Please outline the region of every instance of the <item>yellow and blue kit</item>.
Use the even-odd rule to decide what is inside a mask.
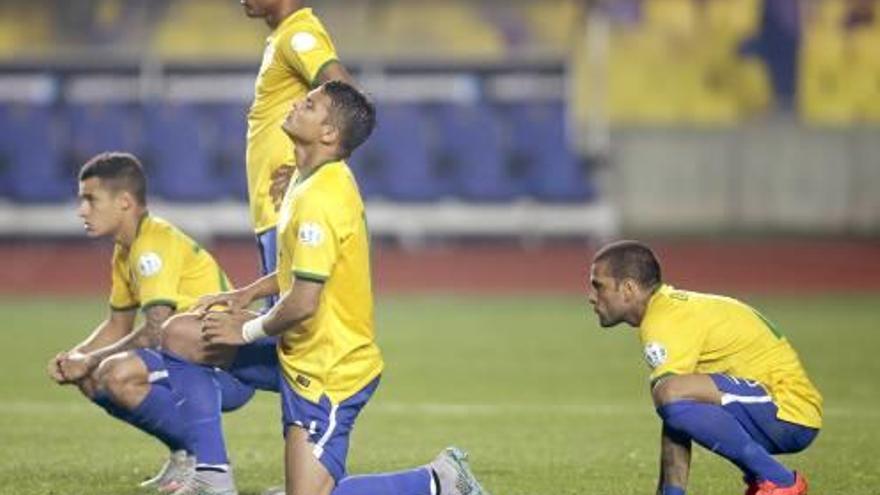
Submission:
[[[647,362],[652,368],[651,381],[669,374],[697,374],[726,375],[745,384],[756,382],[765,388],[773,402],[778,408],[777,416],[781,420],[817,429],[822,425],[822,397],[809,379],[796,352],[775,326],[754,309],[733,298],[679,290],[663,284],[650,299],[640,329],[640,336]],[[737,401],[737,394],[732,393],[724,400]],[[759,399],[742,399],[747,402]]]
[[[278,355],[282,370],[282,409],[285,425],[297,425],[306,429],[316,447],[315,454],[337,481],[343,477],[350,430],[357,415],[377,386],[383,363],[380,351],[375,341],[368,233],[363,202],[351,171],[343,161],[333,161],[320,166],[306,177],[296,177],[283,202],[278,227],[278,282],[281,295],[296,288],[297,282],[310,281],[324,284],[319,305],[315,315],[283,333],[278,343]]]

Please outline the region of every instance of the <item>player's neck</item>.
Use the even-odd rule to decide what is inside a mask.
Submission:
[[[334,150],[330,150],[321,146],[311,145],[313,146],[297,144],[295,148],[296,161],[298,170],[301,178],[306,178],[323,165],[338,160]]]
[[[130,248],[138,234],[142,223],[148,215],[148,211],[143,208],[139,208],[138,210],[124,219],[122,224],[114,237],[114,241],[126,248]]]
[[[264,19],[271,29],[275,29],[286,19],[304,6],[302,1],[291,0],[293,1],[282,2],[276,11],[268,14]]]

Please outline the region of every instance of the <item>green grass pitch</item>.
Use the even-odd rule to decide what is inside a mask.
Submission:
[[[448,443],[470,450],[473,468],[494,495],[625,495],[654,493],[660,427],[647,395],[647,373],[634,332],[628,329],[600,330],[582,297],[380,297],[377,309],[378,329],[387,364],[382,386],[360,418],[353,436],[348,469],[353,473],[394,470],[427,462]],[[104,313],[101,299],[8,298],[0,300],[2,365],[0,387],[0,494],[136,494],[135,484],[157,470],[165,454],[157,442],[115,420],[81,398],[73,388],[54,386],[44,374],[48,358],[83,337]],[[880,483],[877,456],[880,451],[880,359],[876,358],[880,341],[880,304],[876,295],[855,296],[767,297],[749,300],[776,322],[794,344],[826,400],[826,426],[816,442],[807,452],[786,458],[788,464],[807,473],[814,493],[875,494]],[[241,493],[254,494],[282,480],[280,423],[276,396],[262,393],[242,410],[225,416],[225,427]],[[715,495],[743,493],[736,469],[697,448],[689,494]]]

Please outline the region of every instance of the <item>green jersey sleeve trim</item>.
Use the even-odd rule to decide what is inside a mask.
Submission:
[[[295,270],[293,272],[296,279],[314,282],[319,283],[323,283],[327,280],[328,276],[321,275],[313,273]]]
[[[317,88],[320,84],[319,81],[321,74],[326,67],[330,64],[335,62],[338,63],[342,63],[336,58],[331,58],[323,63],[315,73],[315,75],[310,84],[310,87],[313,89]]]
[[[140,306],[139,304],[135,304],[127,306],[115,306],[111,304],[110,306],[111,310],[116,311],[123,312],[135,310],[139,308]]]
[[[172,310],[176,310],[178,305],[176,301],[169,299],[155,299],[141,305],[141,311],[144,312],[150,308],[155,306],[162,305],[170,307]]]

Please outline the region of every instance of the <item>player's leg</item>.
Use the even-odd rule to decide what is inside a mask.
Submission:
[[[457,449],[446,449],[430,464],[405,471],[346,477],[345,466],[351,430],[358,415],[378,386],[378,378],[357,394],[339,404],[333,404],[324,396],[317,405],[301,397],[283,380],[281,384],[282,403],[285,432],[286,492],[325,495],[370,495],[378,493],[389,495],[430,495],[441,493],[448,495],[472,494],[481,495],[485,493],[470,472],[463,453]]]
[[[657,410],[664,422],[664,426],[687,436],[706,448],[717,453],[737,465],[749,478],[769,481],[780,487],[795,486],[796,475],[772,457],[765,446],[750,435],[735,416],[723,407],[727,393],[716,379],[725,375],[684,375],[667,377],[653,389],[653,395]],[[761,393],[770,400],[764,388],[760,387],[748,393]],[[766,400],[754,395],[751,401]],[[738,390],[744,394],[748,391]]]
[[[151,487],[169,490],[175,487],[192,472],[193,462],[187,451],[186,432],[167,379],[167,371],[159,353],[150,349],[140,349],[136,351],[117,354],[104,360],[94,374],[94,401],[112,415],[136,427],[162,441],[169,449],[171,455],[157,475],[140,485],[144,487]]]
[[[736,418],[740,424],[754,440],[764,447],[769,454],[788,454],[802,451],[810,445],[818,434],[819,430],[781,420],[777,416],[778,408],[764,388],[759,383],[725,375],[711,375],[717,387],[722,393],[722,407]],[[788,488],[775,486],[765,481],[746,476],[749,487],[747,494],[771,493],[798,493],[806,488],[806,481],[801,474],[795,473],[796,478],[794,486]]]

